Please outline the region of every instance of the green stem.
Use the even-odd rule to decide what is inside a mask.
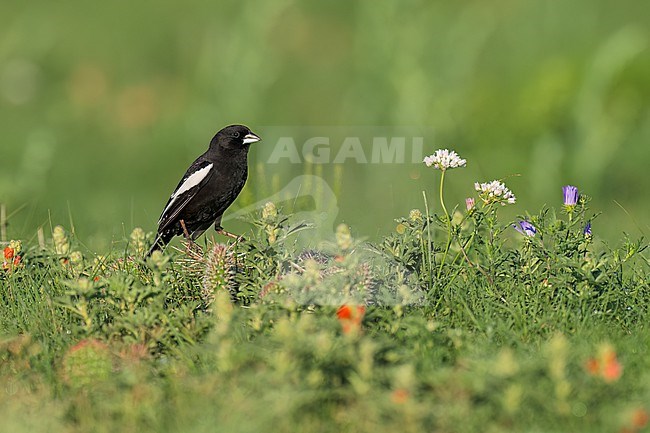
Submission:
[[[444,182],[446,170],[442,170],[439,192],[439,197],[442,208],[445,215],[447,228],[447,243],[444,251],[442,260],[441,260],[437,275],[437,280],[440,278],[443,266],[446,260],[447,255],[450,248],[451,242],[451,221],[450,216],[448,212],[444,203],[443,191],[444,187]]]
[[[460,245],[459,241],[460,250],[454,258],[451,263],[452,267],[461,255],[464,255],[470,267],[478,267],[478,265],[473,264],[470,260],[467,254],[466,248],[472,244],[476,232],[473,232],[469,240],[464,245]],[[442,288],[443,290],[452,284],[455,279],[459,274],[463,268],[459,266],[454,274],[447,280],[446,284]]]
[[[422,191],[423,195],[424,202],[425,208],[425,213],[427,232],[427,251],[428,255],[427,260],[427,270],[430,276],[432,274],[432,270],[434,265],[432,263],[433,251],[431,250],[432,240],[431,232],[430,227],[430,215],[429,210],[428,203],[425,191]]]
[[[445,176],[446,170],[442,170],[442,172],[439,190],[439,197],[441,205],[446,217],[448,224],[450,223],[450,218],[444,203],[443,191]]]

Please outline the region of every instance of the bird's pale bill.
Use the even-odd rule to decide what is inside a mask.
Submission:
[[[258,136],[252,133],[248,133],[250,134],[245,135],[243,139],[243,143],[245,144],[249,144],[257,142],[261,140]]]

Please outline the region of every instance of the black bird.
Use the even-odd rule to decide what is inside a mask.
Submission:
[[[213,224],[218,233],[237,238],[237,236],[225,231],[221,226],[221,219],[224,212],[235,200],[246,182],[248,170],[247,157],[250,145],[261,139],[247,127],[242,125],[231,125],[222,129],[212,138],[208,150],[194,161],[175,189],[160,216],[156,238],[148,254],[152,255],[153,251],[163,249],[174,236],[181,235],[189,236],[191,240],[195,240]]]

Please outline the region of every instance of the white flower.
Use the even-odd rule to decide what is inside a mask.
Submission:
[[[439,150],[436,150],[433,155],[426,156],[423,161],[428,167],[433,166],[437,169],[444,171],[447,169],[452,168],[464,167],[466,164],[466,160],[461,158],[455,151],[451,151],[447,149],[443,149]]]
[[[479,196],[486,204],[495,203],[501,203],[502,205],[511,204],[515,204],[516,198],[512,192],[501,182],[497,180],[492,181],[487,183],[475,183],[475,190],[479,192]]]

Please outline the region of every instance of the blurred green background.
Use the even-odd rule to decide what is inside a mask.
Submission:
[[[389,1],[157,2],[9,1],[0,4],[0,200],[8,207],[11,236],[31,239],[37,226],[74,222],[78,236],[92,248],[101,249],[136,225],[152,231],[162,206],[189,163],[205,149],[214,131],[230,123],[245,123],[265,139],[251,149],[248,187],[232,209],[256,202],[305,171],[321,175],[337,193],[338,220],[351,224],[356,234],[374,239],[395,227],[392,219],[422,205],[422,189],[434,199],[439,174],[419,163],[383,164],[266,164],[269,148],[293,128],[326,134],[334,128],[409,128],[424,132],[425,154],[450,146],[468,160],[468,167],[449,174],[447,204],[463,203],[474,182],[504,178],[519,200],[505,212],[508,217],[561,203],[561,185],[572,183],[593,197],[592,209],[604,212],[594,224],[594,232],[614,242],[624,230],[636,235],[648,230],[650,143],[650,54],[648,47],[649,4],[642,1],[569,0],[563,2],[535,1]],[[231,221],[227,229],[246,229]],[[340,141],[331,142],[334,154]]]

